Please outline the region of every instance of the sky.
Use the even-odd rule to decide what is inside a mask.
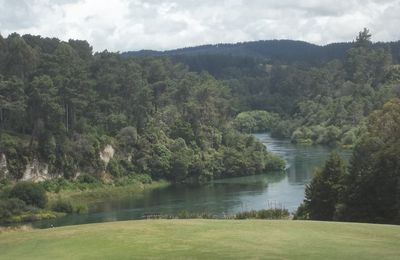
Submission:
[[[231,43],[258,40],[285,39],[302,40],[321,45],[334,42],[351,41],[364,27],[369,28],[373,36],[373,41],[389,41],[400,40],[400,0],[246,0],[126,0],[0,0],[0,34],[4,37],[13,32],[61,38],[61,40],[76,39],[87,40],[95,50],[123,51],[147,49],[163,50],[214,43]]]

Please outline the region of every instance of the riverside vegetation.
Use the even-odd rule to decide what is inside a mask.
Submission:
[[[274,41],[243,43],[231,45],[204,46],[161,53],[148,53],[148,55],[169,56],[174,60],[187,64],[191,70],[199,72],[206,71],[230,88],[233,109],[238,115],[236,122],[238,129],[248,132],[270,131],[273,137],[290,138],[293,142],[310,144],[339,145],[350,148],[354,146],[365,130],[366,118],[375,110],[380,109],[389,99],[400,96],[400,64],[400,42],[381,43],[372,43],[368,29],[363,29],[352,43],[338,43],[321,47],[302,42],[288,41]],[[144,53],[129,52],[127,56],[140,56]],[[261,125],[257,124],[262,116]],[[254,110],[259,111],[257,116]]]
[[[379,223],[400,224],[400,106],[400,99],[393,99],[385,104],[382,109],[371,114],[368,120],[366,131],[354,149],[349,168],[335,152],[330,156],[322,170],[318,171],[310,184],[306,187],[306,198],[297,211],[296,218],[300,219],[333,220]]]
[[[14,33],[5,38],[0,37],[0,167],[2,220],[9,221],[19,220],[21,216],[35,214],[33,218],[50,217],[46,209],[68,213],[85,211],[86,205],[74,205],[77,197],[90,200],[95,197],[112,195],[111,187],[119,193],[130,193],[132,189],[120,187],[130,185],[139,190],[141,185],[149,186],[154,181],[165,180],[176,183],[200,183],[219,178],[250,175],[284,170],[284,160],[267,152],[265,146],[250,135],[240,133],[231,126],[231,120],[234,115],[231,104],[230,91],[226,86],[208,74],[191,72],[182,64],[173,63],[169,59],[149,58],[125,58],[117,53],[103,52],[92,54],[92,49],[87,42],[76,40],[65,41],[29,35],[20,36]],[[51,200],[49,204],[32,202],[29,194],[42,194],[47,192]],[[12,192],[19,184],[14,181],[45,181],[39,184],[24,183],[21,188],[28,196],[17,196]],[[71,195],[71,191],[78,191],[79,195]],[[31,217],[21,217],[25,221]]]
[[[214,54],[162,57],[131,57],[105,51],[93,54],[88,42],[76,40],[63,41],[37,36],[12,34],[5,39],[0,36],[0,113],[1,205],[13,214],[12,209],[36,210],[44,205],[34,204],[26,197],[14,195],[15,181],[31,179],[33,175],[46,182],[34,185],[34,190],[50,193],[50,198],[61,198],[53,209],[68,211],[81,211],[81,207],[62,200],[67,191],[93,190],[122,185],[150,183],[164,179],[176,183],[200,183],[219,178],[249,175],[284,170],[284,161],[270,152],[248,132],[270,131],[273,136],[291,138],[292,142],[314,144],[339,145],[355,148],[350,168],[346,169],[338,159],[332,158],[307,189],[306,200],[297,213],[298,218],[330,219],[387,223],[398,223],[399,207],[398,134],[398,99],[400,92],[400,69],[397,54],[391,48],[397,44],[373,44],[368,30],[364,29],[343,55],[331,60],[323,58],[312,61]],[[325,198],[322,202],[316,200],[320,195]]]

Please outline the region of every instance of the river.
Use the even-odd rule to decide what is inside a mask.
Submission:
[[[273,207],[283,207],[293,212],[303,200],[305,187],[310,181],[316,168],[321,167],[332,149],[324,146],[296,145],[287,140],[274,139],[267,134],[255,134],[257,138],[266,145],[268,150],[282,156],[287,164],[286,172],[218,180],[202,185],[175,185],[160,189],[145,192],[142,196],[115,201],[111,200],[99,203],[87,214],[79,215],[69,215],[56,219],[35,222],[31,225],[40,228],[48,227],[112,221],[122,220],[139,219],[146,213],[176,214],[183,210],[195,213],[207,212],[217,216],[232,215],[238,212],[243,211]],[[349,158],[352,152],[348,150],[340,150],[339,153],[345,158]]]

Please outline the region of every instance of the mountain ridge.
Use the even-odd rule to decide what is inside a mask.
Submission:
[[[172,56],[188,56],[211,55],[222,55],[268,59],[270,60],[284,62],[305,62],[313,64],[324,62],[335,59],[342,59],[345,55],[348,49],[354,46],[354,42],[340,42],[323,45],[319,45],[303,41],[293,40],[262,40],[255,41],[232,43],[223,43],[194,46],[161,51],[145,49],[143,50],[122,52],[121,54],[126,57],[144,57],[149,56],[153,57]],[[373,43],[373,46],[386,48],[390,48],[396,61],[400,61],[400,40],[393,42],[379,42]]]

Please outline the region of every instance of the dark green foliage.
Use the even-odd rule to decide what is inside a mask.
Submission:
[[[72,190],[77,189],[74,184],[74,183],[64,178],[57,178],[55,179],[43,181],[41,184],[46,191],[49,192],[53,192],[57,193],[62,190]]]
[[[306,42],[287,40],[264,40],[266,41],[245,42],[230,44],[223,44],[207,45],[160,52],[144,50],[140,51],[134,51],[123,53],[124,56],[134,56],[138,57],[147,56],[170,56],[179,61],[188,64],[196,71],[209,71],[215,76],[226,75],[229,69],[233,70],[239,68],[240,73],[246,68],[251,68],[257,65],[253,60],[263,59],[270,60],[280,63],[320,64],[335,59],[342,59],[345,55],[347,50],[353,47],[354,43],[349,42],[343,43],[334,43],[323,46],[314,45]],[[394,42],[384,43],[379,42],[374,44],[375,46],[386,47],[390,46],[393,54],[398,58],[400,58],[398,50],[400,45],[399,41]]]
[[[400,156],[399,144],[400,114],[400,99],[393,99],[386,103],[382,110],[378,110],[370,115],[364,134],[354,149],[347,175],[342,161],[337,154],[332,154],[321,171],[317,172],[312,181],[306,188],[306,197],[303,204],[299,207],[295,216],[296,219],[337,220],[364,222],[400,224],[400,218]]]
[[[171,161],[171,168],[170,172],[175,180],[175,182],[181,182],[186,178],[189,173],[189,166],[191,163],[193,155],[193,151],[189,149],[186,145],[185,140],[181,138],[175,140],[171,147],[172,156]]]
[[[87,190],[92,189],[99,188],[104,185],[101,181],[92,176],[88,174],[83,174],[79,176],[74,180],[69,180],[61,177],[50,180],[47,180],[41,183],[40,183],[46,191],[51,192],[58,193],[63,190],[76,191],[82,190]]]
[[[260,173],[277,168],[275,159],[253,141],[247,143],[246,138],[234,130],[229,133],[231,142],[222,143],[226,130],[231,128],[231,116],[236,113],[230,108],[231,96],[227,86],[206,73],[191,73],[183,65],[164,58],[126,59],[117,53],[103,52],[93,54],[91,46],[86,41],[72,40],[67,42],[37,36],[12,34],[6,39],[0,38],[1,53],[5,58],[0,60],[0,152],[6,155],[10,179],[21,179],[27,162],[35,160],[41,164],[48,164],[49,173],[69,179],[68,183],[58,180],[44,182],[47,190],[56,192],[62,189],[84,189],[101,184],[98,180],[107,175],[103,180],[117,182],[119,178],[127,180],[139,174],[156,179],[165,178],[175,182],[202,182],[216,178]],[[266,112],[258,112],[253,115],[260,124],[259,130],[270,125],[272,116]],[[106,154],[107,159],[100,160],[104,148],[111,145],[116,153]],[[234,155],[246,155],[236,164]],[[86,173],[75,180],[78,173]]]
[[[287,209],[273,208],[269,209],[257,210],[254,210],[242,212],[235,214],[234,219],[285,219],[289,218],[290,213]]]
[[[136,128],[132,127],[125,127],[120,130],[116,137],[118,142],[118,144],[121,150],[126,153],[132,152],[132,150],[137,143],[138,141],[138,136]]]
[[[83,174],[83,175],[78,176],[77,181],[81,183],[91,184],[100,182],[96,179],[96,178],[92,176],[87,174]]]
[[[0,200],[0,222],[5,219],[10,218],[11,216],[20,214],[26,211],[27,209],[26,203],[24,201],[17,198],[12,198],[8,199]]]
[[[359,34],[356,39],[356,46],[359,47],[367,47],[372,44],[371,40],[371,36],[372,36],[367,28],[364,28],[363,31],[359,32]]]
[[[279,120],[279,116],[273,113],[269,113],[266,111],[249,111],[247,112],[243,112],[237,115],[233,122],[236,129],[242,132],[249,133],[266,132],[271,130],[273,126],[277,124]]]
[[[124,163],[115,159],[112,159],[108,164],[106,169],[108,173],[109,173],[113,176],[117,178],[122,177],[128,174],[123,166]]]
[[[293,219],[296,220],[306,220],[310,219],[309,209],[304,202],[300,204],[295,213]]]
[[[328,160],[327,160],[323,169],[316,172],[310,184],[306,187],[304,204],[299,207],[297,214],[299,218],[308,218],[316,220],[334,220],[336,206],[339,201],[340,195],[344,189],[344,185],[343,180],[345,176],[345,166],[344,162],[337,153],[333,152],[330,156]]]
[[[372,111],[379,108],[389,99],[399,94],[398,88],[400,80],[398,70],[400,42],[372,44],[370,32],[365,28],[352,43],[331,44],[326,46],[314,46],[306,43],[289,41],[264,41],[248,43],[210,45],[157,53],[145,53],[149,55],[172,56],[174,60],[178,60],[188,65],[192,71],[206,71],[222,81],[229,87],[231,94],[231,105],[237,116],[233,125],[239,130],[247,133],[268,130],[275,137],[291,138],[293,142],[313,144],[343,145],[347,147],[353,147],[362,133],[358,130]],[[261,127],[252,113],[261,110],[279,114],[278,119]],[[189,143],[192,137],[190,131],[186,131],[185,140]],[[126,53],[127,57],[136,53]]]
[[[51,206],[51,210],[55,211],[56,212],[71,213],[75,212],[74,211],[73,205],[70,202],[61,200],[56,200]]]
[[[384,104],[383,109],[375,112],[370,116],[367,126],[367,130],[360,142],[355,148],[352,158],[348,177],[346,181],[346,189],[342,203],[342,214],[343,220],[384,223],[400,223],[400,163],[400,137],[399,133],[400,121],[400,99],[394,99]]]
[[[272,136],[291,138],[293,142],[352,146],[356,145],[348,177],[343,181],[344,168],[340,160],[333,155],[307,189],[307,199],[298,212],[299,218],[359,220],[373,222],[399,223],[399,167],[398,100],[391,101],[367,120],[368,116],[390,99],[400,95],[399,43],[372,43],[369,31],[364,29],[354,43],[329,45],[321,47],[300,42],[282,41],[243,43],[232,45],[205,46],[175,51],[169,54],[196,54],[170,58],[131,58],[107,51],[93,54],[91,46],[86,41],[72,40],[67,42],[38,36],[11,34],[5,39],[0,36],[0,153],[6,155],[9,178],[17,180],[22,178],[27,162],[35,160],[48,164],[50,173],[66,177],[44,182],[42,186],[48,191],[56,192],[62,189],[85,189],[102,185],[100,180],[109,180],[118,185],[133,182],[148,183],[153,179],[166,178],[175,182],[203,182],[217,178],[257,174],[284,169],[284,160],[268,153],[263,145],[252,137],[238,132],[270,131]],[[43,194],[37,187],[26,187],[19,193],[18,183],[11,192],[30,205],[43,206],[37,194]],[[100,153],[110,145],[115,148],[115,156],[104,161],[100,160]],[[75,180],[79,172],[86,173]]]
[[[12,189],[9,196],[12,198],[16,198],[25,202],[27,205],[31,205],[39,208],[43,208],[46,206],[47,200],[46,192],[44,188],[40,184],[29,182],[18,182]]]

